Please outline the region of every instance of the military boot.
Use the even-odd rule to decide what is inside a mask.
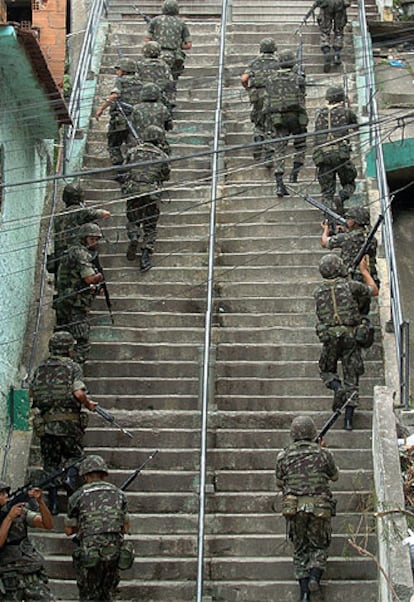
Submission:
[[[138,247],[138,239],[134,239],[129,242],[129,244],[127,249],[126,256],[127,260],[132,261],[136,258],[137,251]]]
[[[140,267],[142,272],[144,272],[150,270],[152,266],[151,257],[151,255],[149,249],[145,248],[142,251],[140,263]]]
[[[311,594],[311,599],[317,601],[315,600],[322,601],[323,599],[323,595],[322,590],[320,585],[320,581],[324,570],[317,568],[312,568],[310,572],[309,584],[308,587]]]
[[[48,507],[52,515],[58,515],[59,513],[58,495],[58,491],[56,486],[51,486],[48,490]]]
[[[297,162],[293,162],[293,167],[289,177],[289,182],[293,183],[297,183],[298,175],[302,164]]]
[[[353,429],[353,421],[354,407],[348,405],[345,409],[344,429],[348,431],[352,431]]]
[[[253,148],[253,157],[255,161],[259,161],[263,158],[262,157],[263,146],[258,144]],[[261,135],[255,135],[254,138],[254,142],[258,143],[259,142],[264,142],[265,138]]]
[[[290,194],[289,193],[286,188],[283,181],[283,175],[281,174],[276,174],[277,195],[279,197],[287,196]]]
[[[301,578],[303,579],[299,579],[300,593],[300,602],[307,602],[310,600],[309,587],[308,589],[309,582],[309,578]]]
[[[336,48],[334,48],[334,55],[333,60],[334,64],[338,66],[339,65],[341,64],[340,49]]]
[[[322,51],[324,55],[324,64],[323,69],[324,73],[329,73],[331,68],[331,64],[330,47],[326,46],[322,48]]]

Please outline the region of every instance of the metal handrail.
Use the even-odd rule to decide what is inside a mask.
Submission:
[[[94,51],[101,18],[103,12],[107,17],[108,9],[108,0],[93,0],[88,16],[87,24],[84,33],[83,41],[78,60],[78,64],[72,86],[71,96],[69,102],[69,113],[72,121],[72,125],[68,129],[65,146],[65,163],[70,159],[72,152],[76,133],[79,127],[83,97],[84,87],[84,83],[87,79]]]
[[[222,102],[224,78],[225,41],[227,25],[228,9],[228,0],[222,0],[222,10],[217,87],[212,163],[212,174],[209,235],[207,295],[207,304],[205,318],[204,346],[201,391],[201,402],[202,406],[201,425],[199,484],[198,544],[197,563],[196,602],[202,602],[204,573],[203,569],[204,559],[204,532],[205,510],[206,466],[207,444],[208,408],[210,377],[209,379],[211,343],[213,304],[214,264],[216,224],[216,206],[219,176],[219,163],[220,155],[219,151],[221,132],[222,110]]]
[[[381,130],[379,124],[374,72],[372,60],[372,49],[371,38],[368,30],[364,0],[359,0],[358,7],[358,12],[361,31],[362,53],[364,73],[366,84],[364,88],[365,100],[369,121],[373,124],[370,129],[370,141],[375,151],[376,174],[382,214],[384,218],[382,230],[382,238],[384,246],[389,278],[391,306],[391,316],[395,337],[396,350],[400,384],[400,402],[407,410],[409,406],[409,355],[406,350],[408,348],[409,324],[403,317],[399,286],[398,273],[393,234],[391,208],[382,144]]]

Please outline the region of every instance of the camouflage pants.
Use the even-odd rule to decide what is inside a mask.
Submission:
[[[138,240],[141,226],[143,233],[143,238],[141,246],[142,249],[147,249],[153,252],[157,234],[157,225],[160,213],[159,206],[159,202],[161,197],[161,193],[153,193],[142,197],[132,198],[127,200],[127,232],[129,240]]]
[[[34,573],[26,574],[20,574],[17,572],[12,572],[0,574],[0,602],[12,602],[36,600],[42,602],[53,602],[54,598],[48,586],[48,579],[45,571],[41,570]]]
[[[336,181],[337,175],[343,190],[351,197],[355,190],[355,181],[357,174],[356,168],[350,158],[345,159],[338,153],[325,156],[327,160],[317,166],[317,176],[323,198],[325,203],[328,207],[337,211],[338,209],[334,203],[334,198],[336,190]]]
[[[111,162],[114,165],[120,165],[124,162],[124,157],[121,150],[122,145],[127,143],[129,136],[129,129],[120,130],[116,129],[112,129],[110,124],[107,135],[108,146],[108,150]]]
[[[350,405],[356,407],[358,404],[358,398],[359,378],[364,372],[364,365],[360,347],[356,342],[353,333],[353,329],[350,328],[341,334],[332,329],[328,330],[329,336],[327,341],[323,343],[319,364],[320,375],[326,387],[330,388],[332,381],[337,380],[341,381],[338,371],[338,362],[341,360],[343,376],[343,387],[347,394],[347,397],[355,391],[356,393]]]
[[[183,72],[184,71],[185,53],[181,49],[173,50],[165,48],[162,48],[161,53],[161,57],[167,64],[170,68],[172,73],[173,79],[176,81]],[[175,86],[174,88],[174,99],[175,97]]]
[[[90,351],[90,345],[89,341],[90,333],[89,310],[89,306],[75,306],[67,302],[60,302],[56,309],[56,324],[55,331],[62,330],[68,331],[72,334],[76,341],[73,358],[77,362],[83,364],[86,360]]]
[[[320,44],[321,48],[327,47],[331,47],[331,32],[333,29],[333,41],[332,45],[334,49],[341,50],[343,46],[343,31],[347,21],[347,17],[346,10],[337,10],[326,8],[321,8],[318,18],[318,23],[320,31]]]
[[[264,111],[265,87],[261,88],[249,88],[248,90],[251,107],[250,119],[254,126],[254,135],[260,135],[265,136],[266,132],[266,117]]]
[[[97,602],[106,602],[114,600],[116,590],[120,580],[118,564],[120,546],[119,537],[114,534],[107,534],[98,536],[89,542],[82,542],[81,547],[74,550],[73,557],[73,564],[75,569],[80,602],[92,601]],[[95,558],[92,562],[90,558]],[[107,558],[103,558],[106,554]]]
[[[50,474],[60,468],[64,461],[70,460],[74,461],[83,455],[82,437],[76,438],[65,435],[59,436],[49,434],[45,434],[40,439],[40,449],[43,463],[43,467],[46,474]]]
[[[289,527],[289,538],[294,547],[293,558],[295,578],[300,579],[308,577],[311,568],[318,568],[325,571],[327,564],[327,556],[328,550],[331,540],[331,519],[319,518],[310,513],[302,512],[298,512],[295,516],[288,521]]]
[[[271,114],[271,123],[266,134],[267,138],[279,139],[266,146],[275,154],[274,165],[274,173],[282,175],[284,172],[284,166],[286,153],[290,135],[299,135],[293,139],[294,151],[293,162],[302,165],[304,162],[306,147],[306,136],[308,119],[305,111],[301,112],[292,112]]]

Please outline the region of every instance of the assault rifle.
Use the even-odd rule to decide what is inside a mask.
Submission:
[[[300,31],[298,32],[299,38],[299,43],[297,51],[297,71],[299,75],[304,76],[303,63],[303,43],[302,32]]]
[[[347,227],[347,220],[331,209],[313,197],[307,194],[302,198],[307,202],[318,209],[323,212],[326,217],[334,222]]]
[[[343,79],[344,99],[344,104],[345,108],[349,108],[349,94],[348,79],[346,67],[345,63],[343,63]]]
[[[312,14],[314,18],[314,16],[315,10],[318,4],[317,2],[314,2],[311,7],[305,15],[302,20],[298,28],[295,33],[297,33],[301,30],[302,26],[307,24],[307,20],[309,19]]]
[[[120,486],[119,488],[124,492],[135,479],[147,464],[158,454],[159,450],[154,450],[138,468],[129,476],[127,478]]]
[[[74,462],[66,466],[60,468],[48,476],[34,483],[30,483],[23,486],[10,493],[7,502],[0,510],[0,525],[13,506],[17,504],[26,503],[31,500],[29,495],[29,491],[34,488],[45,489],[51,484],[63,477],[68,470],[76,466],[84,460],[84,456]]]
[[[110,315],[112,325],[114,325],[114,319],[112,311],[112,304],[109,293],[103,269],[99,259],[99,255],[96,251],[92,260],[92,263],[99,273],[102,274],[103,278],[102,282],[99,283],[98,288],[103,290],[106,304],[108,311]]]
[[[134,5],[133,9],[134,8],[136,12],[142,16],[144,20],[147,25],[151,22],[151,17],[150,17],[142,12],[137,5]]]
[[[142,141],[137,132],[132,122],[129,118],[125,110],[126,108],[129,112],[134,107],[130,104],[116,99],[115,102],[116,107],[126,122],[131,134],[139,145]]]
[[[116,421],[114,416],[98,404],[98,405],[95,406],[95,410],[94,410],[98,415],[111,424],[116,427],[122,432],[126,435],[131,438],[133,438],[133,434],[129,431],[124,428]]]
[[[344,409],[348,406],[358,392],[354,391],[351,396],[347,399],[341,407],[336,409],[328,420],[323,426],[319,433],[315,439],[315,442],[318,442],[322,440],[326,434],[332,427],[338,419]]]
[[[349,274],[353,275],[360,263],[363,258],[367,253],[371,243],[379,227],[384,219],[383,215],[379,215],[376,222],[368,234],[366,239],[355,258],[349,270]]]

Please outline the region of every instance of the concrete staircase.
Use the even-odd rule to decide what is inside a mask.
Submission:
[[[219,16],[219,2],[180,2],[181,14],[189,14],[193,43],[179,87],[173,131],[170,136],[173,152],[172,177],[162,208],[153,270],[141,275],[138,262],[127,262],[124,205],[118,184],[107,176],[84,179],[88,202],[111,209],[114,217],[103,226],[107,241],[100,252],[114,306],[115,326],[110,326],[103,300],[99,299],[94,309],[93,346],[85,376],[92,395],[136,435],[132,441],[93,416],[86,437],[87,452],[103,454],[111,468],[110,480],[119,484],[154,448],[161,451],[134,483],[128,493],[132,529],[137,555],[134,567],[122,575],[120,600],[184,602],[195,599],[200,422],[199,381],[204,320],[207,267],[210,156],[190,156],[210,150],[213,135],[219,26],[217,19],[200,20],[202,7],[211,6],[209,16]],[[226,153],[219,197],[215,282],[215,311],[213,335],[215,388],[209,414],[205,578],[205,600],[219,602],[294,602],[298,595],[273,475],[277,452],[288,443],[290,422],[297,414],[308,413],[321,427],[330,414],[331,396],[320,382],[317,365],[320,346],[315,334],[312,292],[320,280],[316,267],[322,251],[319,245],[321,215],[295,194],[278,200],[271,172],[253,162],[249,148]],[[326,600],[376,601],[376,567],[371,561],[356,556],[346,541],[350,534],[361,529],[360,520],[372,493],[371,430],[370,409],[373,385],[381,382],[383,371],[379,344],[370,349],[361,388],[361,406],[356,415],[354,432],[346,433],[339,422],[327,438],[342,473],[335,487],[338,507],[328,572],[325,576]],[[227,42],[223,145],[250,144],[252,135],[247,96],[239,84],[239,74],[257,52],[260,39],[273,35],[280,50],[295,45],[294,31],[309,2],[256,2],[254,22],[246,24],[241,10],[250,3],[234,0]],[[131,17],[133,2],[113,2],[110,15],[111,27],[99,78],[97,106],[111,89],[117,47],[128,56],[138,57],[145,30],[144,22]],[[59,599],[75,600],[77,592],[70,560],[71,543],[62,536],[62,515],[58,516],[55,534],[33,534],[46,556],[52,585]],[[341,73],[323,75],[317,28],[311,24],[304,30],[305,64],[309,83],[308,106],[311,119],[329,84],[341,82]],[[85,168],[108,166],[104,121],[92,123],[84,162]],[[296,190],[318,193],[310,153]],[[345,56],[352,81],[352,38],[347,33]],[[159,3],[143,2],[139,8],[150,15],[159,12]],[[366,539],[370,551],[376,548],[371,531]],[[33,465],[38,462],[38,448],[33,446]]]

